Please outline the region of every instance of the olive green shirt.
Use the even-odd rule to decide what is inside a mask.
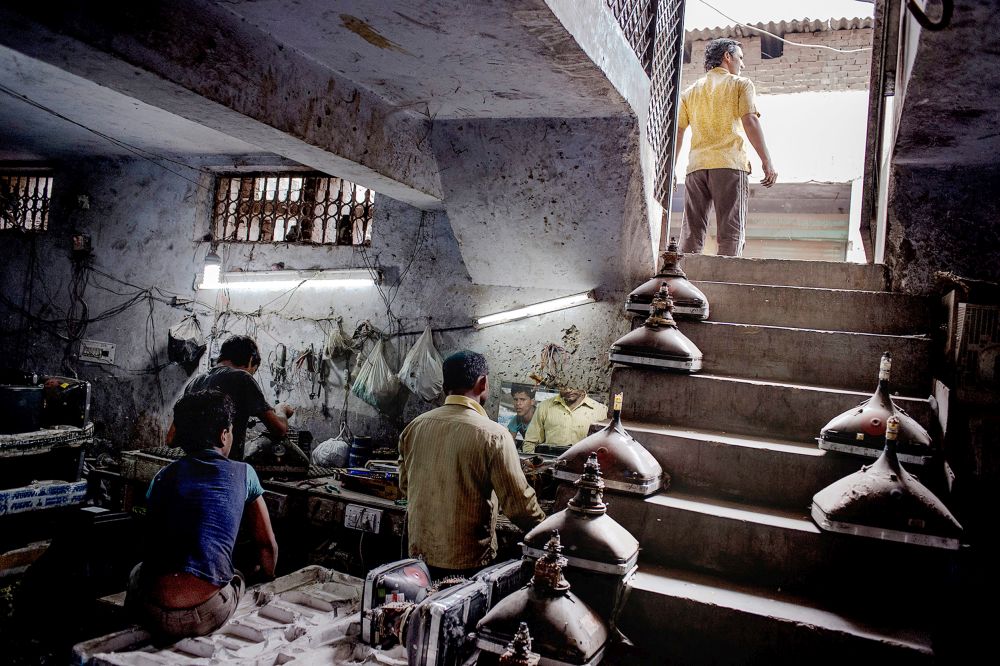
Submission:
[[[591,424],[607,418],[607,407],[586,396],[576,408],[570,409],[561,396],[557,395],[544,401],[537,406],[534,416],[526,432],[522,450],[526,452],[534,452],[536,444],[543,444],[561,446],[571,446],[587,436]]]
[[[430,566],[447,569],[469,569],[487,564],[496,556],[497,546],[495,530],[498,505],[510,520],[526,531],[538,524],[545,516],[522,470],[514,442],[507,428],[490,420],[480,404],[464,396],[447,396],[444,406],[418,416],[400,434],[400,486],[408,499],[407,520],[410,555],[423,557]]]

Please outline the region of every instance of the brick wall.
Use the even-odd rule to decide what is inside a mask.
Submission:
[[[869,84],[871,52],[839,53],[829,50],[784,44],[781,57],[770,59],[761,57],[761,42],[759,37],[737,38],[742,44],[746,68],[742,74],[753,80],[757,94],[779,94],[812,91],[866,90]],[[850,30],[838,30],[807,33],[789,33],[784,38],[804,44],[819,44],[841,49],[852,49],[872,46],[872,31],[869,27]],[[691,43],[691,62],[684,65],[681,85],[685,88],[704,74],[704,49],[708,40],[699,40]]]

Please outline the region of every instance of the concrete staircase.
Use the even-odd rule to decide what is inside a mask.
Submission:
[[[893,352],[893,378],[898,404],[933,433],[936,419],[929,403],[931,338],[937,314],[929,300],[887,292],[884,267],[833,263],[689,256],[681,266],[711,300],[711,321],[679,325],[704,353],[704,370],[694,377],[619,366],[612,371],[612,390],[624,392],[625,425],[673,477],[669,490],[645,499],[608,495],[610,513],[641,541],[640,569],[620,626],[649,663],[704,664],[820,664],[887,659],[894,663],[934,663],[935,606],[953,563],[952,555],[931,549],[821,532],[807,514],[813,494],[833,481],[859,469],[864,460],[820,450],[814,440],[827,420],[864,400],[875,387],[881,351]],[[926,482],[925,470],[910,468]]]

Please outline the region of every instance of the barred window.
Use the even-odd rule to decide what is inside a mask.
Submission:
[[[374,191],[339,178],[299,172],[247,174],[220,176],[217,181],[213,217],[213,231],[216,239],[227,242],[271,243],[281,242],[344,245],[366,245],[370,243],[374,210]]]
[[[34,174],[0,173],[0,230],[14,230],[38,232],[47,230],[53,178],[48,175]]]

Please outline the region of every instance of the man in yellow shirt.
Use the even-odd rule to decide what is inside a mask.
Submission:
[[[568,448],[588,435],[590,425],[607,417],[607,407],[588,397],[585,391],[576,388],[562,387],[558,395],[544,401],[538,405],[526,433],[522,451],[527,452],[534,452],[538,444]]]
[[[451,354],[443,363],[443,388],[448,395],[443,406],[418,416],[400,434],[399,448],[401,457],[399,483],[408,500],[407,519],[410,556],[423,556],[434,578],[450,575],[468,575],[491,562],[497,553],[496,524],[498,503],[506,517],[526,532],[546,517],[525,477],[512,436],[505,426],[490,420],[482,406],[489,394],[488,367],[485,357],[469,350]]]
[[[742,46],[736,40],[721,38],[710,41],[705,50],[705,75],[682,93],[679,111],[675,158],[679,153],[685,131],[689,126],[692,131],[690,155],[685,182],[685,208],[681,248],[684,253],[698,253],[702,251],[708,227],[708,213],[715,205],[719,255],[741,256],[745,241],[745,225],[749,191],[748,176],[751,169],[745,143],[748,138],[761,160],[764,172],[763,187],[771,187],[776,181],[777,175],[764,139],[754,98],[754,87],[750,79],[739,76],[744,67]]]

